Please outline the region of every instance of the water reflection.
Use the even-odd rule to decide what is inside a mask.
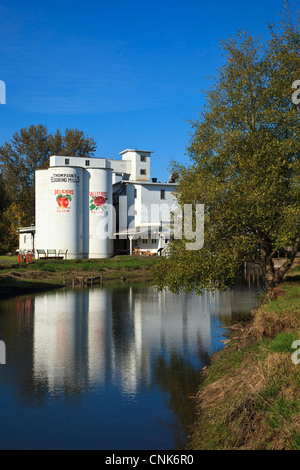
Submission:
[[[14,399],[26,418],[22,405],[32,408],[38,406],[47,418],[41,434],[29,444],[35,449],[43,444],[47,448],[72,448],[76,434],[77,448],[130,449],[156,449],[177,447],[192,416],[191,401],[187,398],[194,393],[199,385],[201,368],[208,363],[209,356],[222,347],[224,328],[252,308],[257,302],[257,289],[249,288],[247,284],[229,292],[212,294],[208,293],[201,297],[183,294],[175,295],[166,292],[158,293],[155,288],[147,285],[57,291],[41,295],[11,299],[0,302],[0,339],[5,340],[7,349],[7,366],[0,370],[1,387],[0,398],[9,390],[6,399],[10,396],[11,407],[8,416],[18,422]],[[72,405],[73,418],[76,428],[67,428],[60,409],[53,407],[53,400],[59,402],[62,398]],[[56,433],[50,433],[49,403],[51,403],[51,416],[56,418]],[[95,439],[94,432],[103,433],[102,443]],[[148,432],[141,434],[141,426],[148,422]],[[132,422],[128,423],[128,411]],[[86,422],[88,415],[89,419],[88,430]],[[103,429],[99,431],[99,420]],[[118,424],[112,425],[117,420]]]
[[[216,327],[215,318],[220,318],[222,325],[228,323],[234,310],[241,311],[241,304],[240,295],[236,306],[236,292],[214,295],[207,293],[202,297],[184,295],[174,296],[166,292],[157,293],[153,287],[135,288],[127,289],[97,289],[74,292],[68,291],[34,298],[33,343],[33,375],[35,380],[47,384],[49,392],[65,388],[69,389],[88,386],[101,386],[109,379],[120,386],[124,394],[135,394],[145,384],[151,384],[151,361],[154,355],[168,356],[175,350],[196,366],[201,367],[216,346],[215,342],[220,340],[220,334],[212,330]],[[249,299],[242,299],[247,305],[243,305],[242,311],[247,311]]]

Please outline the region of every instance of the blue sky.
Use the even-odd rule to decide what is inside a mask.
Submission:
[[[152,163],[152,176],[164,181],[168,180],[170,159],[187,162],[186,147],[189,141],[190,125],[188,121],[197,117],[197,109],[201,110],[204,101],[200,90],[212,85],[212,78],[224,61],[218,42],[235,34],[241,28],[266,38],[268,34],[267,23],[278,22],[283,4],[282,0],[252,0],[248,2],[237,1],[167,0],[55,1],[29,1],[0,0],[0,79],[6,83],[6,105],[0,105],[0,145],[10,138],[13,132],[32,124],[45,124],[49,131],[68,128],[77,128],[94,137],[98,144],[96,156],[114,158],[125,148],[136,148],[154,151]]]

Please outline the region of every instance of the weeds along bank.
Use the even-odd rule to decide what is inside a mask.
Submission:
[[[211,364],[203,373],[203,380],[199,392],[195,398],[198,412],[196,422],[191,430],[188,445],[188,449],[225,450],[233,449],[244,450],[300,450],[300,343],[295,343],[300,337],[300,283],[295,276],[293,282],[287,282],[264,297],[260,307],[251,312],[251,319],[244,324],[233,325],[232,333],[225,348],[214,356]]]

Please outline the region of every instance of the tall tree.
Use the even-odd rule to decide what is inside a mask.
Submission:
[[[96,144],[93,138],[90,138],[84,135],[83,131],[76,129],[70,129],[66,128],[64,135],[61,134],[60,130],[57,130],[55,134],[50,137],[51,149],[52,155],[66,155],[78,157],[90,157],[94,155],[96,148]]]
[[[18,225],[30,225],[34,223],[35,213],[35,170],[47,167],[50,155],[69,155],[79,157],[93,157],[96,149],[96,143],[93,138],[85,136],[83,132],[77,129],[66,129],[63,135],[59,129],[55,134],[48,133],[46,125],[32,125],[15,132],[10,140],[0,147],[0,167],[6,191],[12,204],[14,204],[15,209],[12,224],[16,229]]]
[[[237,281],[243,261],[252,261],[261,267],[266,286],[270,287],[281,281],[284,275],[290,268],[297,252],[300,248],[300,167],[299,110],[292,100],[292,83],[300,78],[300,62],[299,49],[300,37],[298,28],[285,21],[283,26],[270,27],[270,39],[265,46],[250,34],[242,32],[222,43],[226,60],[214,84],[206,93],[206,104],[198,120],[192,123],[192,133],[188,151],[192,163],[188,168],[178,165],[175,169],[180,176],[177,194],[179,204],[205,204],[204,247],[197,251],[186,251],[185,246],[186,240],[176,240],[171,244],[170,256],[158,265],[155,272],[156,282],[160,288],[167,286],[176,293],[180,290],[202,293],[204,289],[225,289]],[[280,268],[275,268],[273,260],[279,248],[291,246],[291,255]]]
[[[49,137],[46,127],[41,125],[37,126],[32,126],[22,129],[18,132],[15,132],[10,140],[0,147],[0,160],[1,170],[10,199],[20,208],[20,213],[26,213],[25,220],[19,219],[18,224],[29,224],[34,223],[34,192],[35,170],[46,166],[51,152],[51,146]]]
[[[2,254],[9,250],[9,243],[6,230],[6,219],[5,215],[10,202],[9,199],[6,189],[2,174],[0,174],[0,253]]]

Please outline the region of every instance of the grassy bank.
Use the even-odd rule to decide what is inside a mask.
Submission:
[[[0,297],[3,298],[23,294],[57,288],[67,285],[72,285],[74,278],[87,277],[97,277],[102,276],[104,285],[112,281],[121,280],[126,282],[141,281],[147,281],[152,279],[151,266],[159,260],[157,258],[129,256],[118,256],[109,259],[89,260],[35,260],[30,264],[19,264],[16,257],[0,257]]]
[[[292,360],[292,353],[300,363],[300,345],[292,349],[293,342],[300,339],[300,286],[299,277],[300,267],[296,267],[288,281],[263,298],[261,305],[252,312],[251,319],[245,324],[232,325],[232,333],[225,348],[214,356],[211,364],[203,373],[201,388],[195,398],[198,412],[197,421],[191,430],[188,449],[225,450],[233,449],[244,450],[269,450],[300,449],[300,364],[295,364]]]

